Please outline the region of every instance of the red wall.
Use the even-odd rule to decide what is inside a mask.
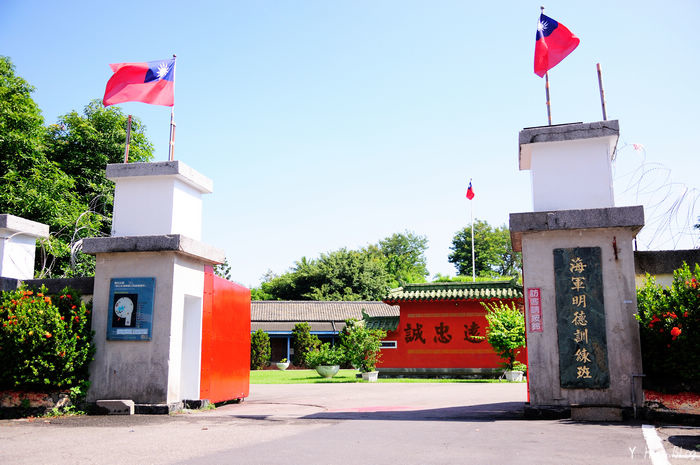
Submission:
[[[479,301],[409,301],[397,303],[400,307],[400,321],[397,330],[388,332],[385,341],[397,341],[397,349],[381,349],[382,357],[377,367],[384,368],[500,368],[501,360],[486,341],[470,340],[470,329],[475,335],[484,336],[487,325],[485,315],[486,311]],[[509,304],[513,302],[522,307],[522,299],[503,299],[504,303]],[[526,359],[526,351],[524,347],[517,359],[523,363]],[[422,340],[419,336],[417,325],[421,325]]]
[[[205,267],[205,274],[202,331],[202,348],[200,398],[218,402],[243,398],[249,396],[251,306],[249,289],[214,275],[212,267]]]

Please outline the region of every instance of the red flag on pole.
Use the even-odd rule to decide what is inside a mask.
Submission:
[[[543,14],[540,14],[536,36],[536,42],[534,62],[534,71],[538,76],[543,77],[546,73],[560,62],[574,50],[579,45],[580,41],[574,34],[563,25]]]
[[[155,105],[174,106],[174,92],[175,58],[141,63],[118,63],[109,65],[114,73],[107,83],[102,105],[107,106],[125,102],[141,102]]]
[[[475,195],[473,190],[472,188],[472,184],[471,179],[469,185],[466,195],[466,198],[470,200],[472,200],[473,199]]]

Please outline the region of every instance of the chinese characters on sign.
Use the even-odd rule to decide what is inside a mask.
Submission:
[[[415,328],[412,328],[409,322],[404,330],[405,334],[405,340],[407,343],[417,341],[421,341],[424,345],[426,342],[423,336],[423,330],[422,332],[423,325],[419,323],[415,323]]]
[[[526,294],[529,313],[530,332],[543,332],[541,302],[541,292],[540,288],[528,288]]]
[[[404,332],[404,339],[406,343],[411,343],[418,342],[426,345],[426,340],[424,336],[423,328],[423,324],[419,323],[412,324],[408,322],[403,330]],[[438,325],[434,326],[433,331],[433,342],[440,344],[447,344],[453,341],[453,336],[450,332],[450,326],[441,321]],[[472,321],[471,324],[464,324],[464,340],[473,343],[480,343],[485,340],[484,336],[480,334],[480,326],[476,321]]]
[[[554,266],[561,388],[609,388],[609,377],[603,292],[601,250],[598,246],[566,249],[554,249]]]
[[[485,337],[480,335],[480,328],[478,323],[474,321],[469,325],[464,324],[465,332],[464,330],[465,335],[464,340],[465,340],[471,343],[480,343],[484,341]]]

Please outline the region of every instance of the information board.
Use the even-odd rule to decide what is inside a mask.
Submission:
[[[603,296],[602,263],[600,247],[582,247],[553,250],[560,371],[560,383],[562,388],[588,388],[599,389],[608,388],[610,383],[606,337],[605,310]]]
[[[152,328],[155,286],[155,278],[150,277],[140,277],[138,278],[112,278],[110,282],[110,288],[108,308],[109,313],[108,317],[107,340],[150,340],[152,336]]]

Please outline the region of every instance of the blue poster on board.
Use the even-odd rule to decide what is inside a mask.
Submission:
[[[110,289],[108,307],[109,313],[108,317],[107,340],[151,340],[155,289],[155,278],[112,278],[110,282]]]

